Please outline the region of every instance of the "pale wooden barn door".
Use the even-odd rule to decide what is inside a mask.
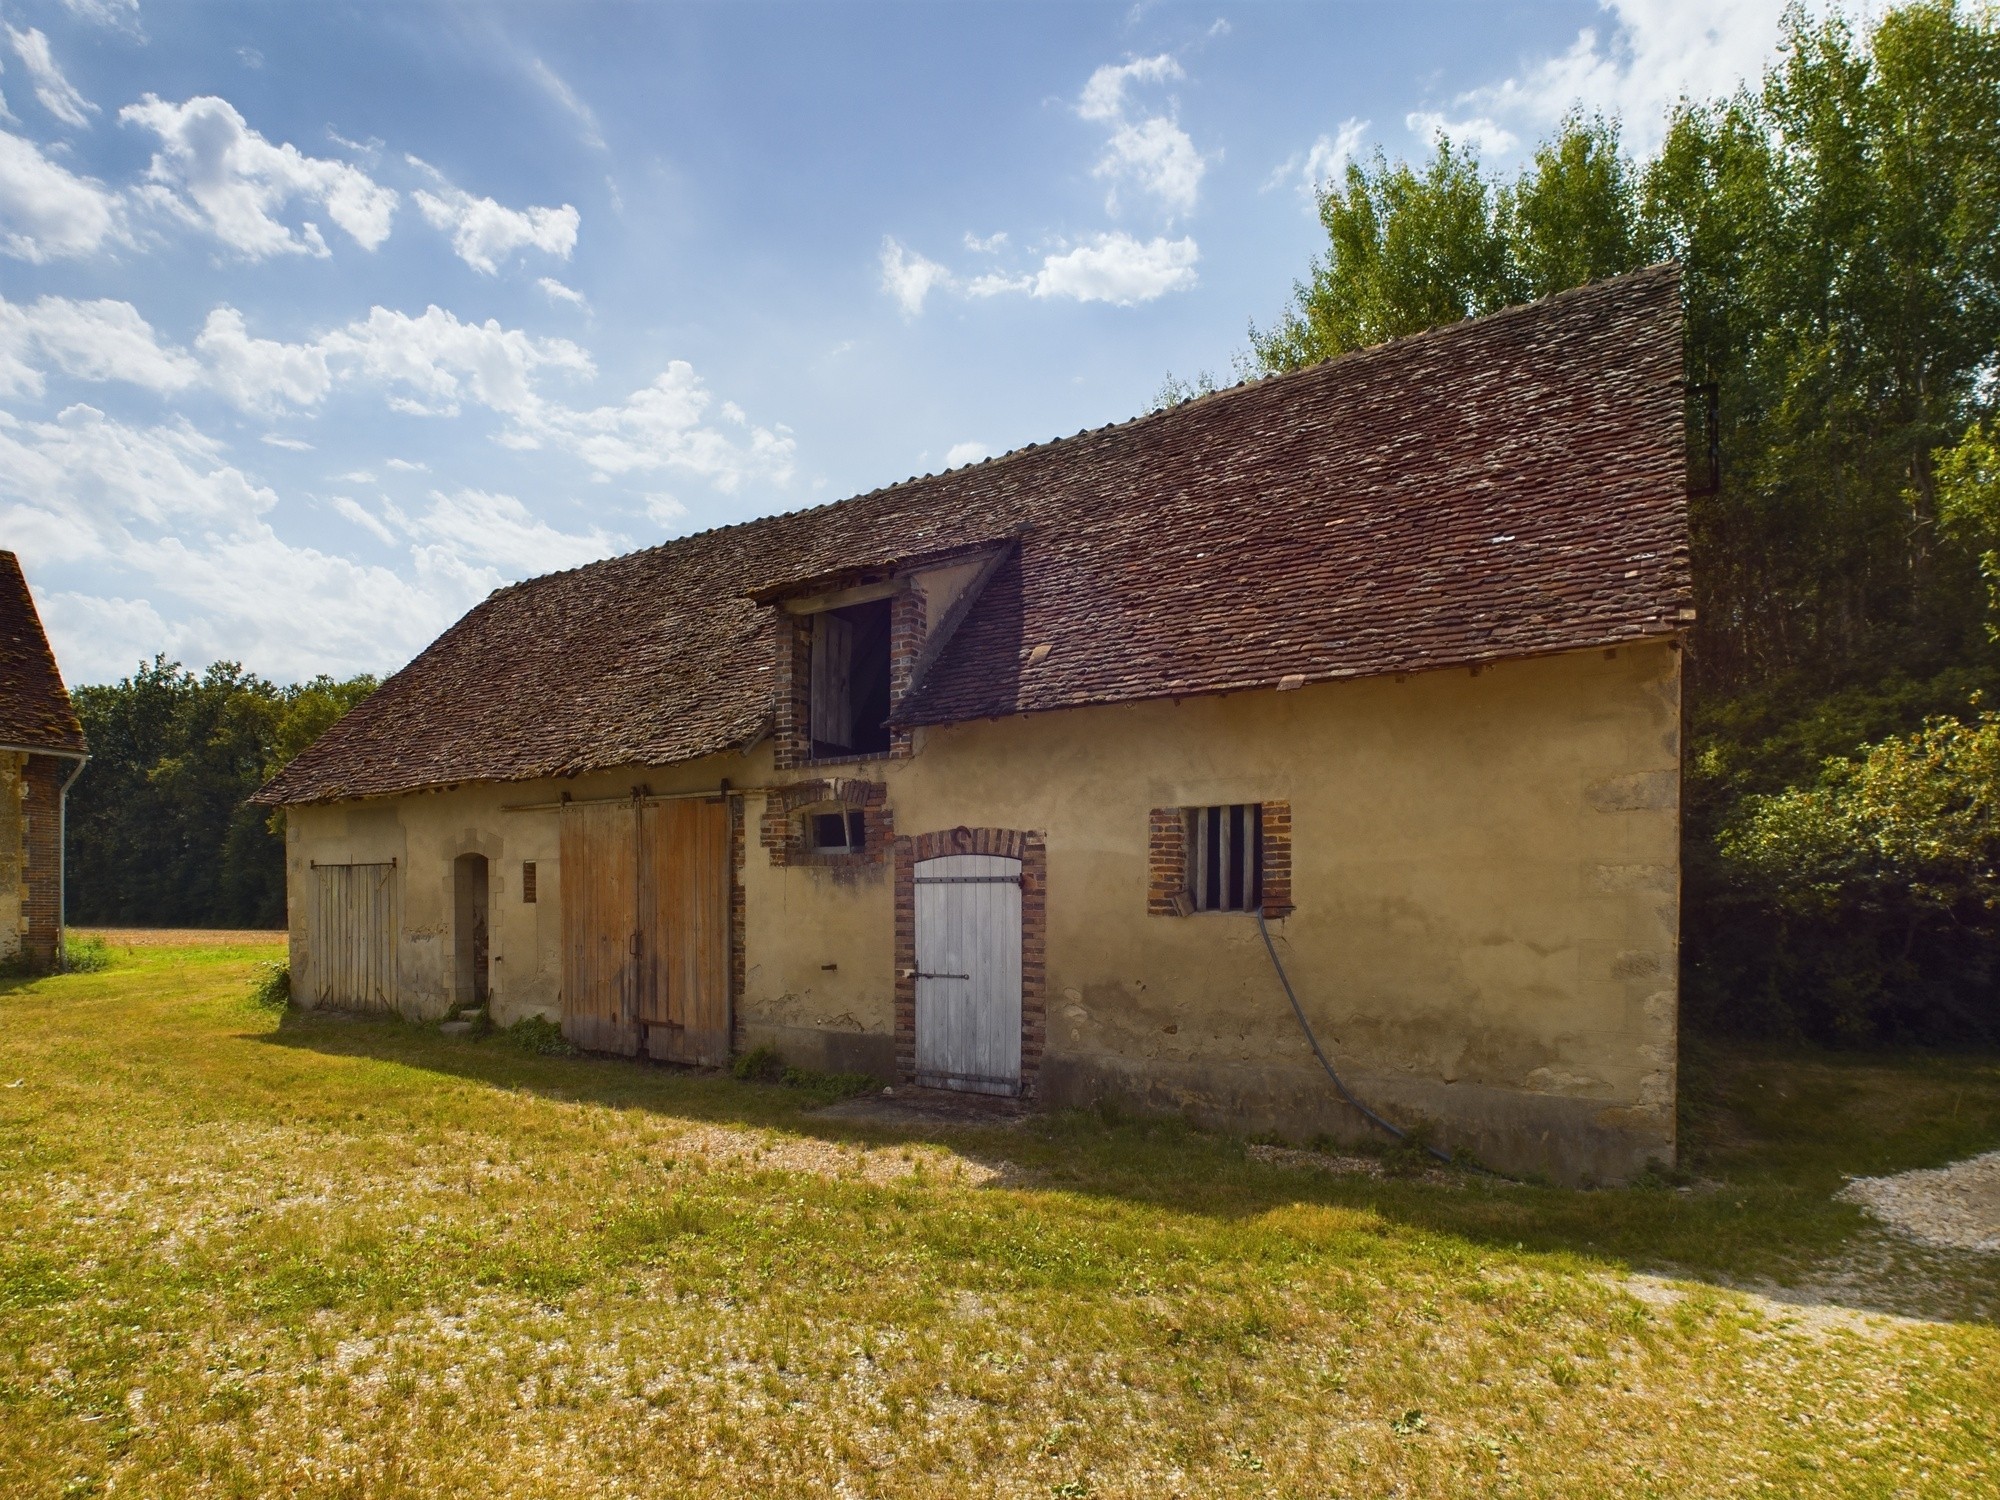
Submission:
[[[342,1009],[393,1011],[397,1002],[395,866],[392,862],[341,865],[315,864],[308,927],[308,946],[312,976],[309,992],[315,1004]]]
[[[730,823],[727,802],[720,798],[670,800],[645,807],[641,849],[642,968],[640,1016],[645,1025],[648,1056],[715,1067],[727,1062],[730,1049]]]
[[[987,855],[951,855],[918,862],[915,867],[916,973],[916,1081],[924,1086],[1011,1095],[1019,1092],[1021,1071],[1022,993],[1021,864],[1019,860]]]
[[[632,804],[566,804],[561,811],[560,842],[563,950],[562,1027],[565,1037],[588,1050],[632,1054],[638,1049],[637,998],[639,968],[638,843],[639,810]]]

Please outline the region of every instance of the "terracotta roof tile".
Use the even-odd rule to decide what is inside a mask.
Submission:
[[[0,746],[79,754],[86,748],[82,727],[73,709],[16,554],[0,550]]]
[[[1018,533],[1020,542],[897,716],[918,724],[1103,703],[1457,665],[1674,635],[1690,615],[1678,273],[1662,266],[1199,399],[1166,411],[821,507],[725,528],[495,592],[283,772],[258,800],[309,801],[678,761],[753,742],[772,726],[776,616],[747,595],[782,581],[841,577]]]

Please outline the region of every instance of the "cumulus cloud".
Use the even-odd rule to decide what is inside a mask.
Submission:
[[[551,301],[564,303],[586,309],[590,306],[587,297],[582,293],[553,278],[545,276],[538,278],[537,285]]]
[[[666,470],[696,474],[727,494],[753,479],[787,483],[793,472],[795,441],[787,428],[751,425],[729,402],[716,412],[741,430],[734,437],[707,423],[713,396],[689,363],[676,360],[652,382],[618,403],[583,409],[546,402],[518,415],[512,441],[523,447],[547,446],[570,452],[603,477]]]
[[[63,0],[64,8],[73,16],[92,23],[136,34],[140,32],[140,11],[139,0]]]
[[[1319,135],[1307,150],[1295,153],[1277,168],[1263,186],[1266,191],[1294,181],[1301,196],[1310,205],[1315,205],[1328,186],[1339,184],[1347,167],[1358,155],[1369,121],[1350,117],[1333,133]]]
[[[1455,121],[1436,111],[1416,111],[1406,115],[1406,126],[1414,134],[1431,143],[1446,137],[1456,145],[1470,148],[1475,154],[1483,157],[1503,154],[1512,150],[1520,141],[1516,135],[1492,119],[1482,116],[1473,116]]]
[[[947,469],[954,468],[978,462],[990,456],[990,450],[985,443],[977,441],[964,441],[951,446],[945,455],[944,464]]]
[[[289,406],[311,406],[324,398],[333,382],[324,350],[312,345],[291,344],[251,337],[242,313],[226,305],[212,310],[194,345],[207,362],[209,383],[219,394],[247,411],[275,412]]]
[[[602,554],[621,540],[594,527],[575,534],[536,520],[509,497],[470,492],[434,496],[425,511],[386,522],[351,500],[332,508],[387,543],[408,549],[395,567],[363,564],[285,539],[279,530],[279,494],[230,462],[223,444],[182,421],[146,426],[124,424],[87,405],[75,405],[48,422],[30,422],[0,411],[0,534],[30,551],[55,580],[42,595],[51,632],[71,677],[116,676],[161,650],[193,662],[255,654],[260,670],[285,675],[386,669],[398,665],[492,588],[514,577]],[[63,587],[64,573],[89,580],[87,588]]]
[[[1031,287],[1037,298],[1068,298],[1083,302],[1100,301],[1126,307],[1195,286],[1199,250],[1193,238],[1170,240],[1160,236],[1144,243],[1122,232],[1113,232],[1072,250],[1047,256]]]
[[[0,132],[0,252],[33,263],[92,255],[109,243],[122,243],[127,239],[123,207],[118,196],[96,180],[79,176],[46,157],[35,144],[9,133]]]
[[[130,383],[166,395],[184,390],[201,380],[201,366],[184,352],[161,344],[151,327],[130,303],[105,299],[81,301],[48,295],[31,304],[13,304],[0,297],[0,394],[40,394],[44,387],[44,371],[52,369],[81,380]]]
[[[1080,118],[1107,126],[1111,135],[1094,174],[1113,183],[1106,208],[1118,212],[1118,184],[1128,182],[1157,198],[1170,214],[1192,213],[1206,165],[1185,131],[1180,128],[1172,100],[1162,113],[1136,113],[1131,96],[1134,86],[1160,85],[1186,77],[1177,60],[1165,54],[1097,68],[1087,83],[1076,107]]]
[[[419,415],[457,415],[464,399],[511,416],[527,415],[541,404],[533,385],[539,371],[552,369],[588,377],[596,372],[588,354],[571,340],[539,338],[489,319],[483,323],[467,323],[433,304],[417,317],[375,306],[366,317],[321,339],[321,348],[334,359],[352,363],[364,377],[404,393],[392,401],[400,410]]]
[[[417,190],[413,196],[422,216],[432,227],[450,234],[455,252],[471,267],[487,275],[497,274],[500,262],[519,249],[533,248],[567,261],[576,243],[580,219],[579,211],[567,203],[558,208],[533,206],[518,210],[507,208],[491,198],[474,195],[454,185],[426,163],[411,155],[408,163],[430,176],[437,191]]]
[[[119,112],[120,121],[150,130],[161,141],[147,174],[146,200],[215,235],[223,244],[253,260],[280,254],[330,254],[319,224],[303,219],[295,230],[276,216],[294,201],[317,206],[356,243],[373,251],[388,237],[398,196],[349,163],[304,155],[290,144],[272,145],[225,99],[203,95],[175,105],[150,94]]]
[[[1491,118],[1512,120],[1537,134],[1575,108],[1622,118],[1630,144],[1647,151],[1662,139],[1668,113],[1681,97],[1705,98],[1729,94],[1744,80],[1754,80],[1776,53],[1780,21],[1788,0],[1599,0],[1608,24],[1582,28],[1567,49],[1490,85],[1466,93],[1457,101]],[[1816,2],[1807,9],[1820,13],[1828,7]]]
[[[47,38],[39,29],[31,28],[24,32],[9,26],[6,31],[12,47],[33,81],[36,98],[48,112],[64,123],[77,128],[88,127],[91,115],[99,112],[98,106],[86,99],[70,82],[54,59]]]
[[[904,247],[892,237],[885,236],[880,255],[882,286],[896,300],[907,315],[920,314],[931,291],[952,285],[953,277],[944,266]]]

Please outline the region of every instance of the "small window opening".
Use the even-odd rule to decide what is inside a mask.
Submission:
[[[866,845],[865,817],[861,810],[856,809],[843,812],[818,813],[811,816],[810,828],[814,852],[826,854],[864,853]]]
[[[886,752],[891,742],[887,722],[889,711],[891,600],[884,599],[813,614],[809,706],[813,757],[830,758]]]
[[[1253,911],[1262,906],[1263,850],[1261,804],[1233,804],[1188,809],[1188,896],[1194,911]]]
[[[537,902],[537,868],[535,862],[523,862],[521,877],[522,900],[524,904],[533,904]]]

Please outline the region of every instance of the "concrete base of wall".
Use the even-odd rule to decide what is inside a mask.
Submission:
[[[1432,1123],[1435,1143],[1446,1151],[1462,1148],[1496,1170],[1513,1174],[1538,1173],[1567,1186],[1610,1185],[1630,1180],[1654,1160],[1671,1166],[1676,1158],[1671,1115],[1596,1101],[1477,1086],[1342,1074],[1349,1087],[1373,1109],[1398,1124]],[[1323,1072],[1245,1064],[1145,1064],[1144,1070],[1109,1059],[1050,1053],[1043,1062],[1038,1102],[1046,1108],[1091,1107],[1108,1101],[1140,1113],[1177,1114],[1204,1128],[1279,1136],[1301,1142],[1323,1135],[1346,1142],[1381,1141],[1385,1136],[1338,1096]]]
[[[740,1050],[749,1051],[765,1045],[774,1048],[788,1065],[820,1072],[865,1074],[891,1085],[898,1079],[894,1037],[883,1034],[752,1024],[744,1026]]]

